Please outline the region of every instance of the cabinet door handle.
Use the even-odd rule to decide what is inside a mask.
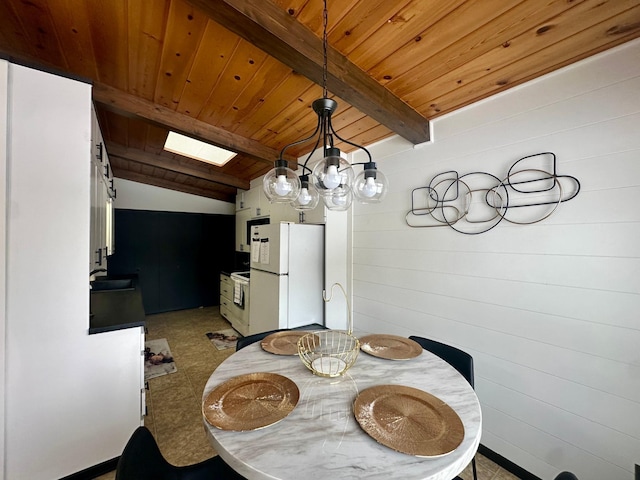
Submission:
[[[96,249],[97,259],[95,263],[100,266],[101,264],[102,266],[102,248]]]
[[[106,164],[104,167],[104,172],[105,170],[104,176],[108,178],[109,176],[109,164]]]
[[[102,161],[102,153],[103,145],[104,144],[100,143],[96,145],[97,149],[97,151],[96,158],[101,161]]]

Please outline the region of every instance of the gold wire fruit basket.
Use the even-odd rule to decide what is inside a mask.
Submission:
[[[352,323],[349,302],[343,287],[338,282],[332,285],[331,293],[335,285],[341,288],[347,302],[348,324],[348,331],[324,330],[311,332],[298,339],[298,353],[304,365],[316,375],[324,377],[337,377],[343,375],[356,361],[360,347],[358,339],[352,335]],[[332,297],[326,298],[326,291],[323,291],[323,300],[328,303]]]

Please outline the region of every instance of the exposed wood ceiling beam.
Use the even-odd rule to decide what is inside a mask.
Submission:
[[[278,6],[269,1],[259,0],[187,0],[191,4],[200,9],[213,20],[246,40],[299,73],[321,86],[323,75],[323,55],[322,40]],[[328,73],[327,84],[328,90],[399,135],[416,145],[430,140],[429,121],[356,66],[336,50],[328,46]]]
[[[118,157],[127,160],[199,178],[241,189],[247,190],[251,187],[249,182],[227,174],[212,172],[208,169],[199,169],[192,166],[182,164],[178,159],[174,160],[162,156],[149,153],[142,150],[125,147],[114,143],[108,143],[106,146],[107,154],[111,157]]]
[[[96,83],[93,87],[93,100],[106,108],[124,116],[143,119],[188,136],[236,152],[248,155],[260,161],[271,164],[279,158],[279,151],[266,147],[258,142],[238,135],[141,98],[103,84]],[[288,160],[290,168],[297,170],[297,158],[286,154],[284,160]]]
[[[119,171],[118,179],[119,178],[135,182],[173,190],[223,201],[233,203],[235,199],[234,195],[228,195],[218,192],[204,189],[194,186],[183,184],[168,180],[153,177],[144,174],[126,170]]]

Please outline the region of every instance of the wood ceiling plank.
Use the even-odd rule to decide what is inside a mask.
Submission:
[[[368,145],[393,135],[394,133],[384,126],[379,124],[377,124],[369,129],[360,133],[354,138],[358,138],[358,143],[362,145]],[[339,142],[335,145],[344,152],[355,151],[355,149],[347,144]],[[375,156],[372,161],[376,161]]]
[[[142,175],[141,171],[142,169],[142,164],[128,161],[128,160],[123,159],[121,160],[126,161],[126,170],[133,172],[138,173]],[[113,170],[114,175],[120,178],[120,175],[118,174],[118,170],[114,169]],[[115,160],[118,160],[117,156]]]
[[[353,122],[341,129],[340,133],[342,133],[341,137],[346,139],[355,143],[354,139],[361,135],[365,132],[378,125],[378,123],[374,120],[369,117],[364,116],[360,121]],[[345,145],[345,151],[351,151],[356,147],[348,148]]]
[[[122,90],[127,90],[129,77],[128,73],[127,26],[127,0],[111,0],[107,2],[81,2],[86,11],[91,31],[93,54],[97,66],[98,74],[95,80]]]
[[[605,21],[592,26],[541,50],[534,56],[524,57],[497,71],[493,71],[479,79],[443,95],[434,95],[430,98],[424,98],[422,104],[417,106],[429,114],[441,115],[489,96],[542,75],[640,36],[640,5]],[[512,46],[518,46],[520,42],[516,41]],[[545,36],[553,30],[546,30]],[[590,46],[586,50],[585,45]]]
[[[551,1],[542,6],[528,2],[524,2],[494,19],[491,23],[483,25],[458,41],[439,51],[428,60],[420,63],[387,83],[387,87],[399,95],[410,92],[485,54],[493,49],[499,49],[503,45],[508,45],[512,39],[533,28],[538,28],[546,22],[571,9],[592,4],[583,1],[577,4],[570,4],[559,1]]]
[[[278,130],[269,131],[267,135],[260,138],[261,141],[270,142],[277,142],[278,148],[282,148],[291,141],[303,139],[312,134],[317,124],[317,117],[310,107],[302,110],[284,112]],[[338,98],[330,95],[339,105],[332,117],[332,124],[336,132],[341,136],[357,144],[366,145],[360,138],[352,138],[350,132],[345,128],[368,117],[355,108],[350,106]],[[316,144],[312,140],[299,146],[293,146],[286,151],[298,157],[308,154]],[[306,92],[304,100],[307,105],[311,105],[311,98],[316,99],[315,92],[318,87],[314,85],[313,92]],[[343,144],[336,139],[336,146],[341,143],[341,150],[348,152],[356,148],[348,144]],[[373,120],[368,118],[367,123],[378,124]],[[367,125],[366,129],[371,128]]]
[[[282,117],[282,113],[290,104],[292,98],[298,98],[313,85],[306,77],[295,73],[290,73],[266,96],[260,106],[244,119],[242,123],[232,130],[233,132],[249,138],[256,139],[261,137],[265,130],[273,130],[272,122],[276,122]]]
[[[93,95],[94,101],[102,104],[105,108],[116,111],[120,114],[144,119],[189,136],[237,152],[243,152],[269,164],[279,158],[279,152],[252,140],[240,136],[161,106],[102,84],[96,84],[93,89]],[[295,165],[296,159],[292,157],[286,157],[291,165]],[[117,142],[123,144],[127,142]]]
[[[30,46],[29,50],[38,57],[44,58],[47,63],[64,69],[69,67],[68,66],[62,50],[60,41],[46,0],[34,0],[27,2],[22,2],[12,1],[9,7],[13,13],[12,17],[18,20],[21,30],[21,34],[27,38]]]
[[[128,62],[128,71],[129,77],[128,82],[129,92],[148,100],[153,100],[160,66],[166,26],[168,21],[170,0],[155,0],[151,9],[148,3],[137,1],[129,2],[127,8]]]
[[[181,98],[197,50],[208,22],[207,16],[182,0],[171,0],[170,9],[165,35],[154,97],[154,102],[170,109],[175,110]]]
[[[336,25],[332,27],[328,35],[329,44],[338,51],[347,56],[355,49],[398,14],[411,0],[406,0],[390,2],[387,0],[368,0],[357,3],[350,11],[348,15],[341,19]]]
[[[459,0],[443,2],[439,0],[414,0],[400,10],[375,32],[367,38],[348,54],[348,58],[362,69],[367,72],[380,62],[380,59],[384,59],[393,55],[404,46],[417,39],[426,29],[431,27],[467,0]]]
[[[168,180],[150,177],[144,175],[133,171],[125,170],[121,170],[118,175],[119,178],[158,187],[205,197],[232,203],[235,202],[235,193],[231,194],[224,193],[214,190],[207,190],[178,183],[177,179],[172,180]]]
[[[282,139],[289,139],[300,140],[307,137],[312,134],[317,125],[317,116],[310,107],[298,112],[293,116],[275,134],[275,140],[279,141],[279,148],[283,148],[286,144]],[[332,116],[332,124],[335,130],[339,135],[352,141],[358,144],[358,141],[349,137],[349,134],[344,131],[345,127],[366,117],[363,113],[350,106],[337,97],[332,97],[338,104],[338,108]],[[314,141],[310,141],[299,146],[293,146],[286,151],[299,157],[307,154],[314,148]],[[350,151],[354,147],[348,147],[345,151]],[[376,122],[369,117],[370,121]]]
[[[260,0],[189,0],[189,2],[203,10],[212,18],[316,83],[322,84],[323,65],[322,41],[313,33],[274,4]],[[349,61],[330,46],[328,50],[329,70],[327,81],[328,89],[360,110],[414,143],[421,143],[427,141],[430,133],[427,120]]]
[[[380,141],[395,134],[386,127],[382,125],[378,125],[360,135],[360,139],[364,145],[370,145],[376,142]]]
[[[323,7],[323,0],[303,0],[297,1],[277,0],[272,3],[277,5],[291,16],[304,25],[319,37],[321,37],[323,29],[323,17],[322,13]],[[329,12],[328,19],[328,31],[331,31],[335,26],[340,21],[353,9],[356,4],[363,0],[342,0],[338,1],[328,1],[328,8]]]
[[[364,119],[367,118],[364,114],[353,107],[340,103],[339,99],[335,99],[338,101],[338,109],[332,117],[332,124],[339,135],[345,137],[349,138],[344,129],[352,124]]]
[[[278,150],[287,144],[310,135],[317,125],[317,116],[312,108],[312,102],[323,96],[321,88],[308,81],[308,88],[303,92],[297,96],[297,102],[291,102],[280,112],[278,116],[268,123],[268,128],[261,135],[256,137],[257,140],[271,145],[276,145]],[[305,152],[305,145],[300,148]]]
[[[146,123],[147,131],[146,136],[146,140],[144,150],[148,153],[159,155],[164,151],[164,146],[168,133],[168,129],[152,124]]]
[[[148,138],[147,136],[148,132],[148,124],[139,120],[131,118],[122,117],[127,124],[128,136],[127,148],[144,150],[147,144]]]
[[[196,52],[194,60],[176,111],[201,119],[200,115],[213,89],[220,83],[220,79],[225,67],[241,39],[236,35],[212,21],[208,21],[204,34]]]
[[[217,125],[228,109],[232,108],[242,93],[254,80],[258,83],[262,84],[273,79],[256,78],[261,66],[267,58],[266,54],[258,48],[245,41],[241,41],[233,53],[220,77],[219,82],[224,88],[215,88],[212,92],[198,117],[203,121]]]
[[[593,5],[589,2],[585,2],[532,29],[513,39],[508,43],[508,47],[500,46],[444,75],[422,88],[417,89],[407,96],[408,101],[417,105],[432,92],[436,92],[439,97],[460,88],[464,89],[464,85],[474,82],[493,72],[502,72],[503,78],[509,78],[518,73],[511,68],[501,71],[510,65],[515,64],[520,71],[532,72],[531,66],[526,59],[540,59],[537,53],[549,47],[563,49],[563,41],[589,28],[603,18],[599,8],[606,9],[607,15],[615,16],[622,11],[629,9],[633,4],[638,5],[637,0],[616,0],[608,4],[601,2],[597,5]],[[541,69],[548,68],[556,63],[552,55],[545,56],[549,64]],[[592,39],[586,38],[584,46],[589,44]],[[594,35],[593,40],[598,41],[598,36]],[[635,19],[632,13],[629,19]]]
[[[197,178],[190,176],[183,175],[179,174],[176,180],[182,184],[184,186],[196,187],[197,189]]]
[[[58,0],[49,11],[62,46],[62,50],[67,67],[78,76],[89,79],[96,78],[98,73],[97,67],[93,53],[90,22],[86,9],[80,0]]]
[[[446,16],[417,35],[413,36],[403,47],[397,50],[368,71],[371,76],[394,91],[402,90],[397,79],[401,77],[417,63],[414,59],[420,59],[421,64],[431,64],[430,60],[438,52],[460,40],[501,14],[511,9],[522,0],[484,0],[481,7],[476,2],[470,1],[466,2]],[[483,8],[484,15],[478,15],[478,8]]]
[[[141,163],[140,166],[140,170],[141,174],[142,174],[149,177],[153,177],[154,175],[154,167],[146,164]]]
[[[244,166],[249,164],[258,163],[269,169],[273,168],[273,164],[268,164],[264,162],[259,162],[254,159],[256,158],[241,154],[237,154],[232,160],[221,167],[215,167],[219,172],[228,175],[237,177],[244,181],[248,181],[252,179],[244,170]]]
[[[272,0],[273,3],[277,5],[281,8],[286,11],[291,15],[297,18],[305,4],[309,3],[309,0]]]
[[[168,170],[165,174],[164,179],[170,181],[175,181],[176,177],[177,179],[178,174],[177,172],[169,171]]]
[[[105,141],[112,141],[120,144],[127,145],[129,141],[128,128],[128,123],[126,118],[114,112],[105,109],[98,106],[97,111],[101,132]]]
[[[107,143],[107,152],[110,157],[117,157],[147,165],[192,176],[203,178],[209,181],[238,188],[249,189],[249,182],[240,179],[227,174],[219,173],[215,171],[215,167],[204,165],[198,168],[193,165],[195,161],[176,155],[172,159],[167,156],[151,154],[139,149],[129,148],[113,143]]]
[[[221,118],[216,119],[216,124],[222,128],[232,130],[241,124],[256,111],[279,83],[278,79],[284,78],[292,73],[290,68],[273,58],[267,56],[257,73],[239,97],[234,101],[232,106],[223,114]]]
[[[35,58],[38,50],[30,43],[21,40],[27,36],[21,24],[20,19],[15,10],[13,4],[16,0],[10,1],[0,1],[0,19],[4,19],[0,33],[0,50],[7,58],[11,53],[16,54],[22,57]]]

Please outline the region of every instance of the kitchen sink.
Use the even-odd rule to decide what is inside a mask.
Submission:
[[[250,279],[250,272],[248,271],[244,272],[233,272],[231,275],[232,277],[235,276],[241,277],[248,280]]]
[[[91,291],[103,291],[126,290],[133,290],[135,287],[134,282],[132,278],[125,278],[121,279],[98,279],[91,282]]]

